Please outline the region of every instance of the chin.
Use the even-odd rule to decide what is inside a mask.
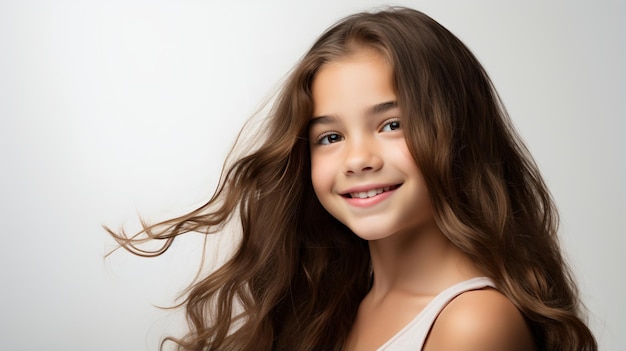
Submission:
[[[384,239],[392,235],[395,231],[388,228],[384,228],[375,226],[366,226],[368,227],[362,226],[356,227],[351,227],[349,226],[352,231],[359,237],[365,240],[370,241]]]

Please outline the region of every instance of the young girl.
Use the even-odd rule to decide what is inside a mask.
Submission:
[[[485,71],[469,50],[452,34],[428,16],[410,9],[394,8],[383,12],[353,14],[326,31],[297,65],[277,97],[258,146],[225,169],[216,193],[206,204],[189,214],[153,225],[133,237],[111,232],[121,245],[137,254],[151,255],[138,246],[148,239],[165,240],[161,254],[177,236],[189,232],[215,232],[231,221],[239,221],[242,238],[232,257],[216,271],[192,285],[184,300],[190,331],[183,339],[171,339],[185,350],[597,350],[594,338],[581,319],[576,289],[558,247],[556,209],[538,170],[512,126]]]

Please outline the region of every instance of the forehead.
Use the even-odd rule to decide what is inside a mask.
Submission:
[[[371,49],[365,49],[326,63],[320,67],[312,82],[311,88],[313,103],[314,116],[340,113],[342,111],[353,111],[369,107],[373,105],[388,101],[396,101],[396,96],[393,81],[392,67],[382,55]]]

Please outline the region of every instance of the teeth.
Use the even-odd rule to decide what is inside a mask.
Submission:
[[[387,186],[386,187],[374,189],[364,192],[354,192],[349,195],[353,198],[359,198],[363,199],[372,197],[382,193],[386,191],[389,191],[391,187]]]

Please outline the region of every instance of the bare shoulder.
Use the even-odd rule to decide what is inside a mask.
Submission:
[[[435,322],[424,347],[424,351],[449,350],[469,351],[474,350],[505,350],[518,351],[535,350],[531,332],[522,314],[506,296],[494,289],[483,289],[463,293],[450,302],[447,307],[443,310]]]

